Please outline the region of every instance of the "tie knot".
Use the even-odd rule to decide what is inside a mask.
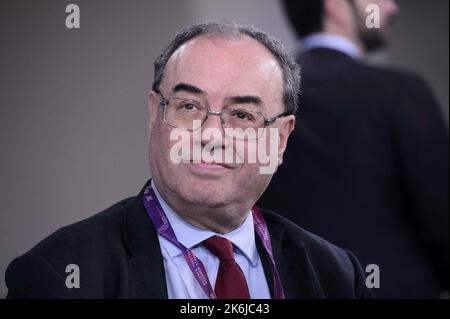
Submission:
[[[216,236],[213,236],[208,239],[204,241],[203,240],[203,245],[221,261],[233,260],[234,258],[232,243],[229,240],[225,238]]]

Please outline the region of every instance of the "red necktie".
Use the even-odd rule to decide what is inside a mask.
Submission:
[[[214,236],[204,241],[203,240],[203,245],[220,260],[220,263],[215,286],[215,292],[218,299],[250,299],[249,291],[245,277],[242,271],[234,258],[232,243],[225,238]]]

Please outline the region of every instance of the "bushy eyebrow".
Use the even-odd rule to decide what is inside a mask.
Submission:
[[[186,83],[178,83],[172,90],[175,94],[175,92],[184,91],[191,93],[197,94],[201,94],[204,93],[201,89],[193,85]]]
[[[264,103],[260,97],[252,95],[244,95],[242,96],[232,96],[227,98],[226,100],[226,104],[253,104],[258,107],[262,107]],[[194,85],[186,83],[181,82],[174,86],[172,90],[175,94],[177,92],[183,91],[195,94],[204,94],[205,92],[201,89]]]
[[[231,104],[253,104],[257,106],[262,106],[263,104],[263,102],[261,98],[257,96],[247,95],[243,96],[234,96],[227,99]]]

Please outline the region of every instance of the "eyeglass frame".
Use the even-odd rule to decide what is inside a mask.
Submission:
[[[225,110],[215,111],[210,109],[209,105],[204,105],[198,101],[193,99],[185,99],[174,96],[167,98],[166,99],[160,91],[154,91],[159,95],[160,99],[159,105],[162,107],[166,107],[169,103],[169,99],[176,99],[195,102],[200,106],[206,109],[206,114],[199,128],[205,123],[208,118],[209,114],[216,115],[220,117],[222,129],[226,129],[223,126],[224,121],[223,120],[222,115]],[[241,108],[237,108],[233,110],[239,110],[248,111],[260,114],[264,119],[262,128],[269,126],[276,122],[277,119],[288,116],[288,115],[292,115],[292,111],[286,111],[275,116],[268,118],[262,112],[254,110]],[[165,109],[164,108],[163,119],[166,124],[175,128],[181,128],[193,131],[197,129],[192,128],[192,129],[185,128],[176,126],[172,124],[167,122],[166,117]]]

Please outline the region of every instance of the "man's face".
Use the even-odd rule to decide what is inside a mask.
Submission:
[[[255,40],[246,36],[236,39],[208,35],[195,38],[182,45],[171,57],[167,63],[163,80],[160,87],[160,92],[165,98],[174,97],[196,100],[209,107],[212,111],[221,111],[232,103],[243,109],[252,109],[262,112],[269,118],[284,112],[284,106],[282,102],[282,71],[270,52]],[[175,129],[163,121],[163,108],[159,104],[161,97],[151,91],[149,99],[150,127],[151,131],[149,146],[150,169],[158,189],[168,196],[174,196],[187,203],[214,208],[234,204],[250,208],[260,196],[267,186],[272,175],[260,174],[258,163],[235,163],[221,164],[193,163],[186,158],[180,163],[175,163],[170,151],[178,141],[170,139],[170,134]],[[221,133],[221,139],[214,142],[212,152],[229,149],[241,156],[240,152],[235,146],[240,143],[246,150],[256,148],[257,141],[236,141]],[[275,151],[281,155],[287,143],[287,138],[294,125],[294,116],[279,118],[271,127],[278,128],[279,148]],[[210,115],[201,128],[202,131],[211,128],[222,133],[222,128],[219,116]],[[211,140],[195,132],[189,132],[190,142],[204,148]],[[239,101],[239,97],[252,97],[260,100],[260,104],[250,101]]]
[[[394,20],[398,13],[398,7],[395,0],[354,0],[355,8],[355,13],[357,28],[357,32],[360,40],[368,52],[370,52],[383,47],[386,43]],[[366,12],[366,8],[371,4],[375,4],[379,7],[380,21],[380,28],[368,28],[366,25],[366,18],[370,13]]]

